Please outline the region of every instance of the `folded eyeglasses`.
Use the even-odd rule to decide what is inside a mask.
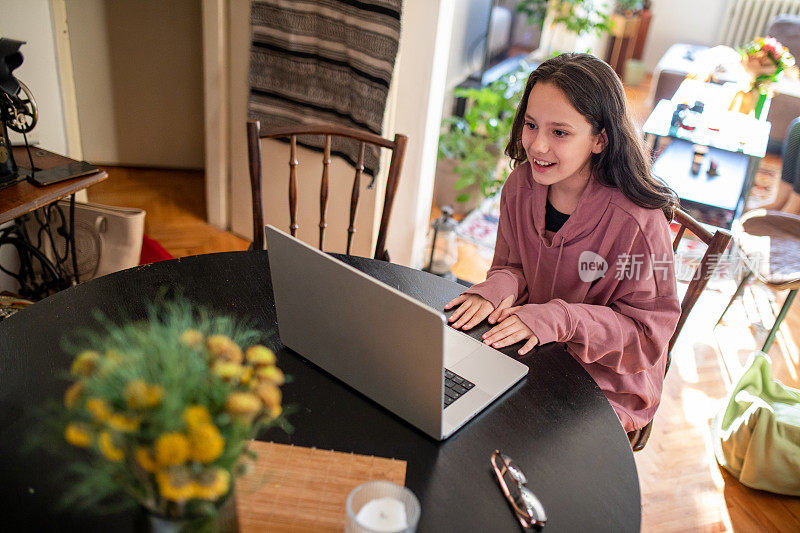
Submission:
[[[541,503],[531,490],[527,488],[527,478],[520,468],[515,464],[511,458],[496,450],[491,454],[490,461],[501,489],[520,523],[525,528],[533,528],[540,530],[546,523],[546,514]]]

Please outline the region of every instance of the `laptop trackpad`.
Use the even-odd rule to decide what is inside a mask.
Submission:
[[[451,368],[456,364],[483,346],[478,340],[470,337],[466,334],[450,327],[445,327],[445,334],[444,367]]]

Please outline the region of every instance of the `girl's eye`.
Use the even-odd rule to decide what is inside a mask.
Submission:
[[[530,129],[535,129],[536,127],[536,125],[530,122],[526,122],[524,126]]]
[[[558,137],[563,137],[569,134],[566,131],[562,130],[554,130],[555,135]]]

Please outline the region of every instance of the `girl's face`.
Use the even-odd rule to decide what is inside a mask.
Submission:
[[[590,122],[572,106],[564,93],[554,85],[546,82],[538,82],[533,87],[529,96],[522,136],[522,143],[531,166],[534,180],[543,185],[552,185],[560,183],[568,188],[579,188],[588,181],[590,174],[590,161],[592,153],[600,153],[605,145],[604,133],[593,134]]]

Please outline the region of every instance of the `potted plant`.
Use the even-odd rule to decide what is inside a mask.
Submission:
[[[457,190],[456,210],[463,213],[471,203],[475,204],[482,197],[489,197],[499,191],[508,175],[508,169],[503,152],[508,141],[514,116],[526,78],[524,69],[505,76],[482,88],[457,88],[454,92],[455,97],[468,99],[464,117],[453,116],[442,120],[443,131],[440,136],[438,151],[440,163],[437,178],[440,187]],[[446,180],[448,171],[452,173],[451,184]]]
[[[592,50],[597,46],[597,39],[608,33],[612,28],[608,3],[604,0],[518,0],[517,11],[527,15],[529,24],[544,26],[538,55],[542,59],[546,59],[555,53]]]
[[[54,406],[55,415],[47,418],[70,446],[64,448],[71,473],[63,504],[98,512],[110,501],[135,503],[143,509],[154,531],[236,530],[235,503],[232,496],[235,477],[243,473],[247,442],[262,427],[275,423],[281,414],[283,374],[276,366],[273,350],[257,342],[263,335],[230,318],[216,316],[185,301],[161,301],[151,307],[147,321],[116,324],[101,318],[105,332],[86,332],[64,342],[68,350],[76,352],[63,406]]]

